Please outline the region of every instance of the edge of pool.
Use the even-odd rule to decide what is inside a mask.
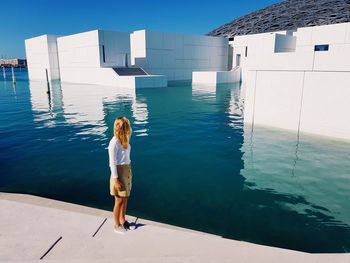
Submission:
[[[254,244],[247,242],[233,240],[210,234],[142,219],[137,220],[139,227],[135,230],[130,230],[124,235],[113,233],[113,216],[112,212],[31,195],[0,192],[0,208],[2,212],[0,219],[0,261],[13,262],[38,262],[42,261],[57,262],[112,262],[116,260],[123,262],[229,262],[237,261],[244,262],[350,262],[350,253],[334,254],[314,254]],[[128,216],[129,221],[134,222],[136,218]]]

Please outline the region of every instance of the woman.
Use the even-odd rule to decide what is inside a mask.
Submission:
[[[125,219],[127,204],[131,189],[132,182],[132,178],[130,154],[130,146],[129,142],[132,130],[128,119],[124,117],[118,117],[114,123],[114,135],[110,142],[108,147],[109,159],[109,164],[111,172],[110,183],[110,194],[115,197],[115,202],[113,210],[115,224],[114,231],[123,235],[130,226],[130,225]]]

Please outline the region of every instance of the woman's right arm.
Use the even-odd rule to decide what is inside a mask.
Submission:
[[[122,185],[119,179],[118,178],[116,157],[115,154],[116,154],[115,151],[116,144],[111,142],[109,145],[108,149],[109,157],[109,164],[111,173],[111,177],[113,178],[115,182],[115,186],[117,190],[120,190],[122,187]]]

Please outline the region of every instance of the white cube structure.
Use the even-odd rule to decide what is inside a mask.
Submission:
[[[128,85],[128,81],[125,82],[120,80],[114,71],[113,67],[123,66],[127,65],[127,59],[130,57],[129,34],[127,33],[102,31],[103,30],[94,30],[92,31],[66,36],[58,38],[57,42],[60,67],[61,79],[63,82],[92,84],[109,85],[121,86]],[[132,82],[131,77],[129,80]]]
[[[200,36],[144,30],[136,31],[132,33],[97,30],[66,36],[58,37],[41,36],[26,41],[27,56],[31,80],[45,80],[45,69],[49,68],[51,80],[60,78],[62,82],[80,83],[126,87],[161,87],[167,85],[167,81],[184,80],[192,80],[192,71],[202,71],[206,70],[219,71],[226,71],[228,66],[228,40],[224,38],[207,36]]]
[[[54,35],[41,35],[43,36],[36,37],[29,39],[25,40],[25,44],[28,68],[29,79],[33,80],[44,81],[46,80],[46,69],[48,76],[48,81],[60,79],[60,75],[58,58],[57,41],[58,36]]]
[[[242,81],[246,83],[245,108],[244,122],[254,125],[263,125],[292,130],[297,133],[304,132],[350,140],[350,123],[348,115],[350,111],[350,62],[345,58],[350,58],[350,23],[344,23],[330,25],[300,28],[294,31],[275,32],[235,37],[233,43],[233,65],[240,66],[242,70]]]
[[[129,74],[119,75],[115,69],[118,68],[128,68],[131,63],[130,38],[130,34],[123,32],[115,32],[99,30],[95,30],[67,36],[56,37],[46,35],[26,40],[25,42],[27,55],[29,72],[29,79],[42,81],[46,79],[45,71],[48,70],[50,80],[60,79],[62,82],[73,83],[91,84],[122,87],[163,87],[167,85],[167,81],[165,76],[157,76],[147,74],[141,70],[135,73],[132,69],[128,70]],[[139,75],[140,71],[143,74]]]
[[[192,80],[192,71],[226,71],[228,68],[228,39],[217,37],[193,35],[145,30],[134,31],[131,35],[131,53],[132,64],[141,67],[151,74],[156,74],[165,75],[169,81],[184,80]]]
[[[114,68],[127,68],[130,64],[130,34],[123,32],[115,32],[99,30],[90,31],[82,33],[58,38],[57,42],[61,76],[63,82],[92,84],[112,86],[123,87],[162,87],[166,86],[166,80],[164,76],[140,75],[142,76],[131,75],[121,76],[117,74]]]
[[[96,30],[68,36],[45,35],[25,40],[30,80],[45,80],[47,71],[49,80],[59,79],[63,82],[80,83],[132,88],[163,87],[167,85],[167,81],[190,80],[195,84],[212,84],[241,81],[245,83],[245,122],[254,125],[264,125],[292,130],[296,132],[307,132],[350,140],[350,125],[347,114],[350,110],[349,98],[350,76],[350,63],[346,58],[350,57],[350,22],[330,25],[301,28],[294,30],[273,32],[235,37],[233,42],[221,37],[201,36],[145,30],[139,30],[132,33]],[[331,97],[332,108],[326,104]]]
[[[240,67],[235,67],[235,68],[229,71],[194,71],[192,74],[192,84],[209,84],[213,85],[225,83],[230,83],[239,82],[241,78],[240,75],[241,70]]]

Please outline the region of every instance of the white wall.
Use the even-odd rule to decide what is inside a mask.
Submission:
[[[59,63],[58,59],[57,46],[57,36],[53,35],[44,35],[25,40],[26,58],[27,56],[28,70],[29,78],[32,80],[37,80],[41,81],[46,80],[46,74],[45,70],[48,69],[48,76],[49,80],[53,80],[60,79]]]
[[[176,80],[191,80],[193,71],[216,71],[227,70],[228,64],[228,40],[223,38],[204,36],[187,35],[175,33],[169,33],[146,30],[134,31],[131,35],[131,50],[132,62],[141,67],[151,74],[155,74],[166,75],[169,81]]]
[[[237,67],[229,71],[194,71],[192,74],[192,84],[210,84],[214,85],[224,83],[229,83],[240,82],[240,77],[241,69]]]
[[[350,43],[350,33],[348,29],[350,29],[350,23],[340,23],[338,24],[326,25],[322,26],[310,27],[298,28],[296,33],[297,41],[297,47],[308,46],[312,46],[316,44],[335,44]]]
[[[314,61],[314,51],[309,49],[307,50],[300,50],[297,52],[292,52],[293,48],[297,50],[296,44],[298,40],[287,31],[282,32],[257,34],[244,36],[237,36],[232,43],[234,49],[233,52],[233,65],[236,65],[236,55],[241,54],[242,81],[245,81],[249,70],[312,70]]]
[[[134,85],[134,78],[119,78],[112,68],[102,68],[102,66],[118,66],[124,64],[125,58],[124,54],[128,51],[129,36],[127,33],[111,32],[105,32],[98,30],[91,31],[63,37],[57,39],[59,56],[61,77],[62,82],[81,83],[107,85],[117,86]],[[105,53],[106,63],[103,62],[101,45],[105,45]]]
[[[350,72],[306,72],[305,79],[303,97],[303,104],[301,110],[300,127],[300,131],[305,132],[318,134],[350,140],[350,119],[349,115],[350,111],[350,105],[349,101],[350,97]]]
[[[248,70],[304,70],[327,71],[350,71],[350,63],[344,58],[350,56],[350,23],[343,23],[330,25],[313,27],[298,28],[296,32],[291,32],[285,31],[269,33],[256,34],[244,36],[236,36],[231,43],[234,49],[233,58],[233,65],[235,65],[236,54],[241,54],[242,77],[243,81]],[[329,44],[329,51],[320,52],[314,52],[314,45]],[[247,56],[244,55],[247,46]]]
[[[258,71],[251,75],[252,79],[247,82],[248,86],[247,89],[253,92],[246,99],[247,106],[253,107],[246,113],[250,114],[244,122],[252,122],[253,124],[271,126],[292,130],[298,130],[300,106],[302,94],[303,72],[278,72],[276,75],[276,71]]]
[[[349,43],[343,44],[331,44],[328,51],[316,52],[315,51],[314,65],[313,70],[318,71],[350,71],[350,65],[349,61],[350,55],[350,41]]]
[[[131,64],[135,66],[136,62],[135,60],[137,57],[138,64],[142,66],[144,66],[143,61],[145,61],[146,57],[146,31],[144,30],[140,30],[134,32],[130,34],[130,38],[131,58]]]
[[[242,54],[242,79],[246,86],[245,105],[245,122],[250,124],[270,126],[295,131],[311,133],[350,140],[350,123],[347,115],[350,111],[350,105],[347,101],[350,97],[350,62],[345,58],[350,57],[350,23],[316,27],[300,28],[292,34],[285,32],[285,36],[272,33],[236,37],[233,43],[235,60],[235,54]],[[329,51],[314,51],[315,46],[323,44],[329,44]],[[244,56],[245,46],[248,46],[248,57]],[[295,44],[295,52],[283,52],[290,48],[293,49]],[[270,52],[274,46],[275,52]],[[283,51],[283,46],[288,48]]]
[[[249,78],[246,83],[247,87],[245,97],[245,106],[244,121],[249,124],[274,127],[291,130],[297,132],[304,132],[343,139],[350,140],[350,124],[348,114],[350,111],[350,105],[348,101],[350,97],[350,72],[332,72],[278,71],[249,71]]]
[[[63,82],[84,83],[107,85],[113,78],[113,72],[106,70],[100,68],[101,64],[99,40],[99,31],[97,30],[61,37],[57,39],[60,65],[61,79]]]
[[[131,62],[130,49],[130,37],[129,33],[114,32],[95,30],[78,34],[58,38],[58,47],[60,64],[61,78],[62,82],[81,83],[103,85],[109,86],[141,88],[152,87],[162,87],[166,86],[166,78],[161,76],[118,76],[112,67],[125,67],[125,54],[127,54],[128,66]],[[105,52],[105,63],[103,60],[103,45]]]
[[[103,54],[100,54],[100,62],[102,67],[123,67],[131,64],[130,49],[130,34],[126,32],[117,32],[105,31],[99,30],[99,40],[100,52],[102,52],[102,46],[104,47],[105,53],[105,63],[103,60]],[[125,63],[127,59],[127,64]]]
[[[41,74],[41,70],[50,65],[53,78],[60,73],[60,77],[63,82],[95,84],[119,86],[130,85],[148,87],[152,83],[163,86],[164,80],[192,80],[192,71],[226,71],[228,67],[228,41],[224,38],[178,34],[144,30],[136,31],[131,34],[127,33],[95,30],[57,38],[57,47],[56,38],[52,42],[49,37],[46,45],[45,38],[32,43],[28,50],[28,56],[29,64],[33,65],[30,75],[30,79],[35,79]],[[133,65],[141,67],[150,75],[148,79],[144,77],[120,77],[113,71],[112,67],[123,67]],[[230,76],[221,74],[219,78],[223,81],[227,81]],[[36,63],[42,65],[36,70]],[[56,59],[50,55],[55,53]],[[154,76],[152,75],[163,75],[164,77]],[[56,44],[51,46],[51,42]],[[31,53],[31,48],[35,51]]]
[[[73,78],[71,70],[77,69],[81,70],[99,68],[100,66],[100,54],[99,43],[98,30],[77,34],[61,37],[57,39],[61,73],[61,77],[62,81],[69,81]]]

